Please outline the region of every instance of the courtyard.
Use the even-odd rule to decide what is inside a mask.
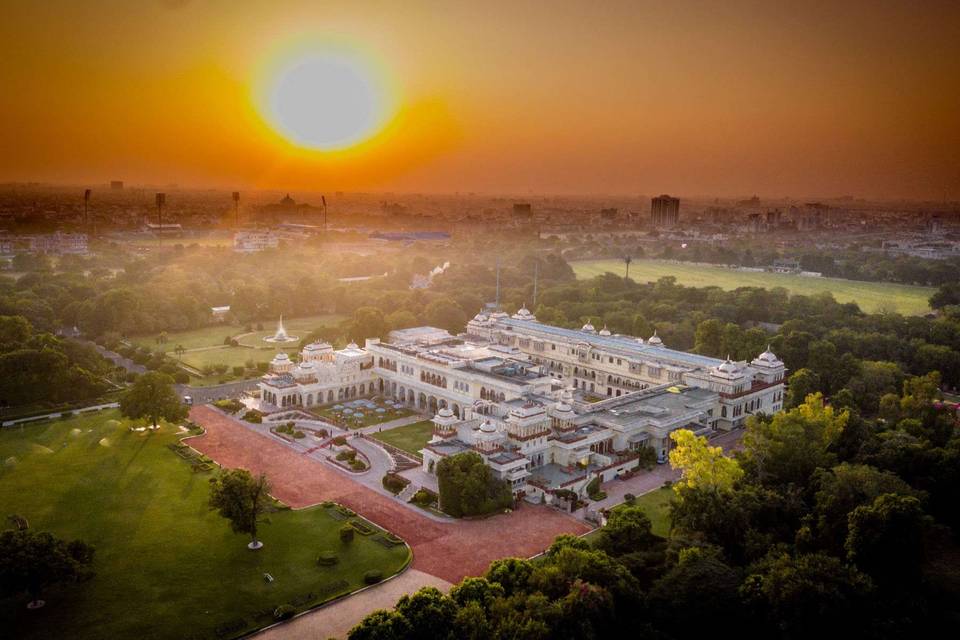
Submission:
[[[401,403],[380,397],[370,398],[361,398],[309,409],[316,416],[344,429],[358,429],[372,426],[412,415],[416,413]]]
[[[391,445],[409,453],[418,458],[422,457],[419,451],[432,439],[434,424],[429,419],[411,424],[390,429],[386,431],[369,433],[370,437],[381,442]]]
[[[21,597],[0,600],[5,636],[20,638],[56,638],[69,628],[71,638],[133,637],[214,639],[241,635],[273,622],[272,611],[286,602],[301,610],[363,587],[365,572],[378,569],[386,577],[402,569],[411,558],[408,546],[381,544],[382,532],[356,536],[348,546],[341,543],[337,532],[344,523],[343,514],[321,506],[292,510],[281,505],[260,528],[264,547],[255,554],[246,549],[246,537],[232,533],[228,522],[207,508],[211,472],[197,471],[170,448],[184,435],[175,425],[163,424],[158,432],[133,433],[115,410],[97,414],[0,431],[0,499],[5,515],[16,513],[28,519],[31,528],[69,539],[80,538],[97,548],[93,568],[97,575],[87,583],[49,589],[44,595],[48,606],[28,613]],[[340,561],[332,567],[317,566],[317,554],[327,549],[337,553]],[[275,493],[283,493],[285,478],[277,477]],[[275,580],[265,581],[265,572]]]

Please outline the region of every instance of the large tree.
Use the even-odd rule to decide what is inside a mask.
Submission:
[[[473,452],[466,452],[442,459],[437,466],[437,471],[440,504],[442,509],[451,516],[458,517],[489,513],[509,507],[512,503],[512,490],[506,482],[495,477],[491,469],[483,461],[479,455]]]
[[[120,401],[120,408],[123,415],[134,419],[145,418],[151,422],[154,429],[158,429],[158,423],[161,418],[171,421],[186,417],[188,409],[181,401],[174,389],[174,380],[168,375],[158,372],[149,372],[140,376],[133,385],[123,396]]]
[[[257,537],[258,525],[262,516],[272,503],[269,496],[270,486],[265,475],[253,476],[246,469],[230,469],[222,472],[211,485],[211,493],[209,501],[210,508],[218,511],[221,516],[229,520],[233,531],[251,535],[251,541],[247,546],[253,550],[263,547]]]
[[[25,592],[31,597],[29,608],[38,608],[45,603],[39,599],[45,588],[54,584],[79,581],[90,578],[93,574],[90,568],[95,550],[82,541],[77,540],[69,542],[57,538],[48,532],[35,532],[28,529],[3,531],[0,535],[0,589],[6,594],[14,595]]]
[[[681,480],[674,485],[678,492],[684,488],[692,488],[706,491],[719,492],[731,489],[744,473],[737,461],[724,455],[722,448],[709,446],[706,438],[697,436],[687,429],[680,429],[669,434],[675,445],[668,456],[673,467],[680,470],[682,475]]]

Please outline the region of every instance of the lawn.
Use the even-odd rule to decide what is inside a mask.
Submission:
[[[237,346],[239,347],[225,347],[184,353],[180,359],[184,363],[199,370],[208,365],[224,364],[229,367],[242,366],[249,360],[256,362],[269,362],[281,350],[275,347],[264,349],[255,349]],[[291,349],[283,349],[293,356],[296,352],[296,342]],[[170,356],[176,358],[175,353]]]
[[[26,611],[24,597],[0,600],[5,638],[206,638],[213,639],[237,637],[272,622],[272,611],[278,604],[293,603],[298,611],[364,586],[363,573],[376,568],[386,577],[400,570],[410,559],[406,545],[389,547],[374,540],[384,535],[356,536],[351,544],[340,543],[338,533],[343,521],[326,508],[275,511],[260,529],[265,548],[255,553],[246,549],[246,537],[232,533],[227,522],[207,507],[210,473],[198,472],[167,447],[179,438],[173,426],[164,425],[158,433],[131,433],[115,411],[97,415],[1,431],[0,439],[0,500],[4,515],[14,513],[27,517],[32,529],[49,531],[67,539],[80,538],[96,547],[95,576],[90,582],[48,590],[44,596],[48,606],[36,611]],[[323,549],[338,552],[340,561],[332,567],[319,567],[315,558]],[[268,584],[262,574],[269,573],[276,579]]]
[[[371,437],[406,451],[420,458],[420,451],[432,437],[433,423],[427,419],[419,422],[381,432],[370,434]]]
[[[651,522],[651,529],[654,534],[663,537],[667,537],[670,531],[669,504],[674,492],[669,488],[660,488],[637,497],[634,502],[634,506],[640,506]],[[590,540],[595,538],[599,530],[596,530],[585,535],[585,539]],[[622,507],[623,503],[612,508],[615,510]]]
[[[630,266],[630,278],[638,282],[654,281],[665,276],[676,276],[678,284],[697,287],[718,286],[727,291],[746,286],[769,288],[782,287],[793,293],[809,295],[830,291],[838,302],[857,302],[864,311],[871,312],[887,309],[906,315],[919,315],[929,311],[928,299],[935,292],[934,288],[890,283],[856,281],[833,278],[804,277],[799,275],[761,272],[743,272],[720,267],[687,263],[677,263],[652,260],[634,260]],[[590,261],[576,261],[571,263],[578,278],[584,279],[610,272],[622,276],[626,270],[621,260],[594,260]]]
[[[194,330],[168,333],[165,347],[171,352],[178,344],[187,349],[222,346],[226,337],[237,337],[239,342],[257,347],[271,346],[261,338],[275,334],[277,319],[262,321],[263,331],[246,334],[244,327],[230,324],[221,324]],[[283,321],[288,334],[301,338],[314,329],[324,326],[335,324],[344,318],[340,315],[327,314],[287,319]],[[158,334],[132,337],[130,341],[137,345],[155,349],[158,345],[156,341]],[[298,343],[291,343],[295,348]]]

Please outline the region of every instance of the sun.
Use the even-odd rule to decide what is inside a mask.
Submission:
[[[298,50],[283,56],[271,66],[259,91],[258,108],[265,120],[286,139],[299,146],[322,151],[336,151],[354,146],[373,136],[385,126],[391,114],[391,97],[381,71],[357,52],[328,49],[307,51]]]

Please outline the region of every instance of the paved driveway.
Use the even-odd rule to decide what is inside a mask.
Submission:
[[[254,431],[238,421],[209,407],[200,406],[192,409],[190,418],[206,427],[207,434],[190,440],[191,445],[226,467],[240,467],[266,474],[272,483],[274,496],[296,509],[331,500],[345,505],[379,525],[396,533],[409,543],[414,553],[413,568],[454,583],[466,576],[482,574],[492,560],[509,556],[528,557],[543,551],[557,535],[564,533],[581,534],[589,530],[589,526],[569,515],[552,508],[524,503],[517,511],[480,520],[439,522],[397,503],[394,499],[378,493],[305,454],[296,451],[268,436]]]

